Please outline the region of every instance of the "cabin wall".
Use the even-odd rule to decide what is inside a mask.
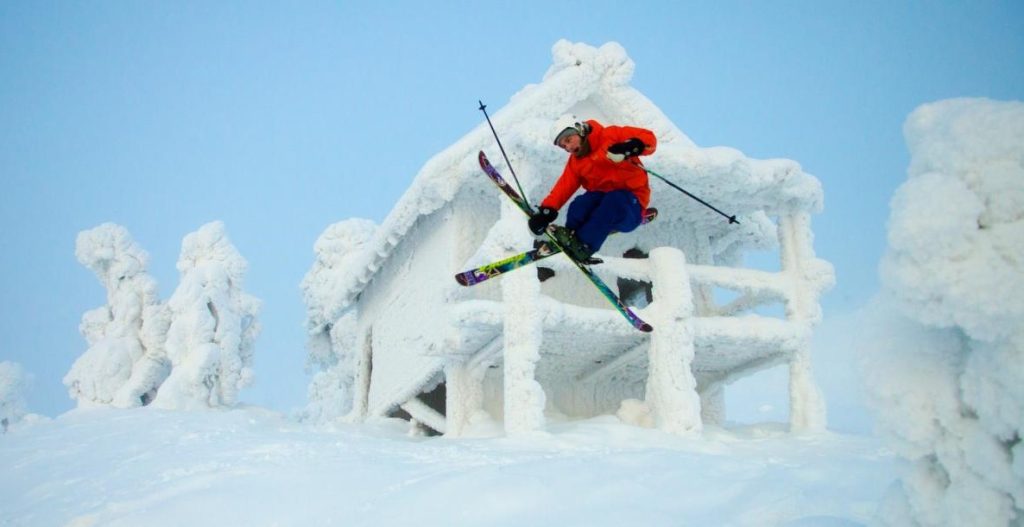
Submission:
[[[449,205],[428,216],[421,217],[405,236],[362,294],[359,302],[360,324],[365,334],[369,335],[368,349],[370,378],[367,411],[368,415],[381,415],[416,394],[432,380],[443,366],[443,346],[448,324],[445,302],[452,283],[451,251],[454,226],[452,209]],[[373,328],[387,328],[379,332]]]
[[[458,272],[489,263],[509,255],[513,252],[503,252],[490,254],[480,253],[481,247],[485,245],[489,233],[500,217],[502,201],[508,199],[500,195],[500,190],[481,172],[479,181],[465,185],[460,189],[452,203],[452,244],[448,266],[450,272],[447,280],[454,283],[451,276]],[[469,287],[456,287],[453,291],[453,300],[458,301],[475,299],[501,300],[500,280],[493,280]]]

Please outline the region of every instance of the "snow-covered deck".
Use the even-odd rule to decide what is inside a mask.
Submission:
[[[641,381],[646,376],[648,338],[622,321],[618,313],[610,309],[581,307],[561,303],[544,296],[538,306],[543,324],[543,343],[537,375],[542,384],[584,381],[613,375]],[[740,317],[694,317],[688,323],[693,333],[696,353],[692,366],[699,387],[728,379],[733,372],[741,371],[746,375],[785,361],[800,348],[805,332],[803,325],[771,317],[751,315]],[[457,306],[460,327],[458,345],[450,349],[451,354],[464,356],[466,360],[501,362],[500,349],[494,348],[503,330],[505,307],[501,301],[475,300],[464,302]]]
[[[516,389],[525,400],[542,388],[547,407],[584,414],[613,411],[626,399],[654,400],[651,410],[678,432],[701,427],[699,415],[721,418],[721,388],[736,379],[779,364],[790,364],[793,429],[820,428],[824,423],[822,404],[810,373],[808,345],[811,325],[817,314],[817,296],[831,278],[830,269],[814,258],[810,248],[806,213],[779,219],[783,270],[774,272],[706,265],[688,265],[678,248],[656,248],[648,259],[607,258],[604,264],[595,268],[609,284],[621,278],[651,284],[655,300],[636,312],[655,326],[654,334],[639,333],[610,308],[585,306],[550,296],[538,288],[522,297],[519,291],[534,279],[531,271],[519,271],[515,278],[522,281],[496,298],[470,298],[453,303],[450,313],[452,329],[445,353],[481,384],[489,370],[506,370],[509,357],[516,357],[512,375],[504,372],[501,398],[516,397]],[[766,303],[784,306],[784,317],[764,316],[750,312]],[[576,272],[563,258],[557,257],[545,263],[560,274]],[[711,290],[732,290],[736,299],[720,306],[711,297]],[[464,406],[464,394],[457,388],[448,392],[449,408]],[[465,408],[455,411],[455,419],[463,419],[474,410]],[[532,351],[524,358],[508,347],[520,347]],[[473,393],[468,404],[482,406],[480,395]],[[522,313],[522,302],[530,302],[529,314]],[[515,386],[524,375],[532,380],[521,386]],[[698,393],[702,403],[692,403]]]

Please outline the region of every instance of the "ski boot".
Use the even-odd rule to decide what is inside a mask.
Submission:
[[[555,225],[548,226],[547,231],[558,243],[571,258],[585,265],[594,265],[602,263],[604,261],[593,257],[594,251],[585,243],[579,240],[573,231],[563,226]]]

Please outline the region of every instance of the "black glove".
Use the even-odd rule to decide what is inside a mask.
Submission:
[[[627,158],[640,155],[646,147],[643,142],[636,138],[632,138],[627,141],[611,145],[607,150],[607,157],[611,160],[617,163],[622,161]]]
[[[539,235],[543,233],[547,226],[557,218],[558,212],[550,207],[541,207],[538,211],[531,216],[528,221],[528,225],[530,229],[535,235]]]

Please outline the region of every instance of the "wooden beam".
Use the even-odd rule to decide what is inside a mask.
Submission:
[[[442,415],[424,403],[418,397],[414,397],[399,406],[415,419],[420,422],[442,434],[446,433],[446,417]]]
[[[500,333],[487,344],[480,348],[467,362],[467,367],[472,371],[482,367],[487,367],[488,363],[492,362],[496,356],[500,355],[503,342],[502,334]]]
[[[616,371],[635,362],[643,356],[649,346],[649,340],[645,340],[622,354],[617,356],[611,360],[600,365],[593,369],[578,376],[577,379],[580,382],[589,382],[612,374]]]

